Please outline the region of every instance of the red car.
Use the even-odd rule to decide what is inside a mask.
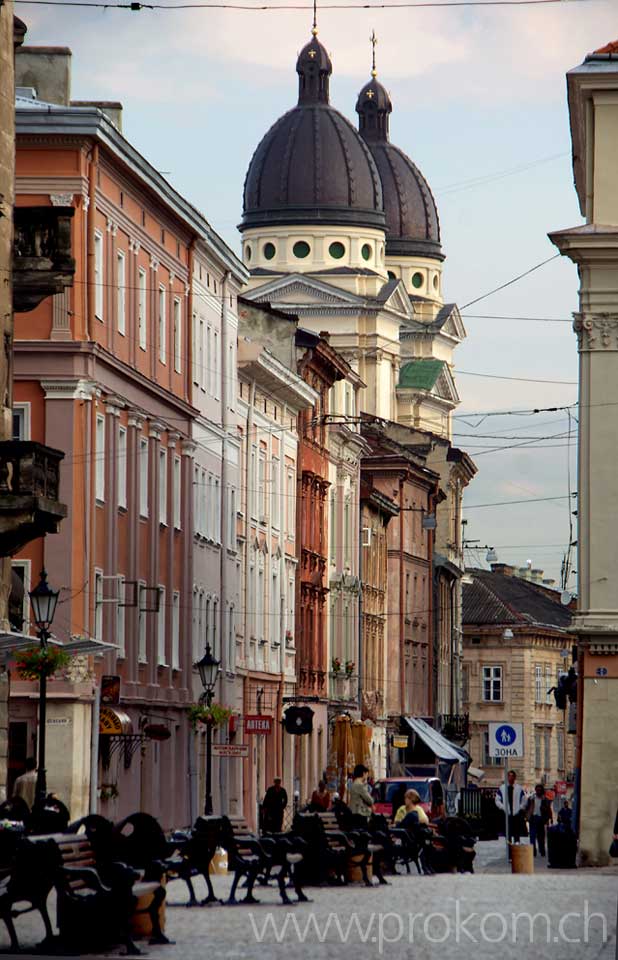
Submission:
[[[421,805],[430,818],[439,815],[439,808],[444,802],[444,795],[441,781],[436,777],[407,777],[387,778],[376,781],[373,787],[373,793],[376,813],[383,814],[389,818],[393,817],[399,806],[403,805],[405,792],[409,789],[413,789],[417,791],[421,799]]]

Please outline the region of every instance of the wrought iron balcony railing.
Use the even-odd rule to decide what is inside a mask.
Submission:
[[[14,207],[13,279],[13,306],[15,311],[24,312],[34,309],[42,300],[51,295],[62,292],[67,286],[71,286],[75,269],[75,262],[71,254],[71,220],[74,214],[74,207]]]
[[[57,531],[59,523],[67,514],[67,507],[59,502],[60,463],[64,456],[62,452],[32,441],[0,441],[0,556],[10,556],[36,537]]]
[[[469,714],[441,714],[439,720],[439,728],[441,733],[450,741],[463,744],[469,740]]]

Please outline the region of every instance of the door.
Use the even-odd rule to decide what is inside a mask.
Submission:
[[[12,721],[9,724],[8,743],[7,797],[11,798],[15,781],[19,776],[25,772],[26,766],[26,760],[30,754],[29,752],[28,733],[28,721]]]

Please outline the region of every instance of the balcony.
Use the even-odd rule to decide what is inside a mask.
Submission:
[[[76,262],[71,255],[71,220],[74,214],[74,207],[15,207],[14,212],[13,274],[13,309],[18,312],[31,311],[46,297],[63,292],[65,288],[72,285]]]
[[[469,739],[469,714],[464,714],[460,715],[456,714],[442,714],[439,719],[439,730],[445,738],[454,743],[465,744]]]
[[[57,532],[60,522],[67,516],[67,507],[59,502],[60,463],[64,456],[62,452],[35,442],[6,441],[0,443],[0,556],[11,556],[32,540],[44,535]]]

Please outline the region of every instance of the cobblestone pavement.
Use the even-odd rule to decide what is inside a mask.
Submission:
[[[242,960],[338,960],[349,957],[355,960],[434,960],[487,960],[499,957],[505,960],[616,960],[616,921],[618,890],[618,870],[542,871],[533,876],[507,876],[503,843],[478,844],[478,873],[473,876],[442,875],[433,877],[403,876],[392,878],[390,885],[369,890],[361,886],[309,888],[312,903],[281,907],[275,886],[255,889],[261,903],[256,906],[186,908],[186,887],[177,881],[168,886],[167,934],[176,941],[173,947],[142,947],[151,960]],[[24,947],[32,947],[43,935],[39,919],[30,914],[18,920],[18,931]],[[230,877],[213,877],[217,896],[224,897],[229,889]],[[1,926],[0,945],[6,947],[5,929]],[[198,896],[206,893],[197,882]]]

